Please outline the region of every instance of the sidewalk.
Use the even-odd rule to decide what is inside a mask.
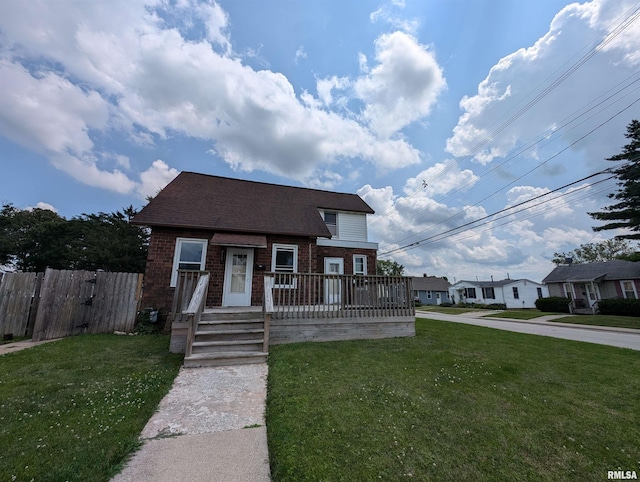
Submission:
[[[55,339],[39,341],[35,342],[31,340],[25,340],[7,343],[0,345],[0,355],[4,355],[4,354],[22,350],[28,348],[42,344],[51,342],[59,340],[60,338]]]
[[[500,313],[500,311],[483,311],[452,315],[428,311],[417,310],[415,316],[425,318],[481,326],[491,328],[530,334],[619,347],[640,351],[640,330],[633,329],[554,322],[549,320],[560,318],[568,315],[549,315],[529,320],[517,320],[508,318],[486,317],[486,315]]]
[[[126,465],[122,472],[114,477],[111,482],[179,482],[183,481],[266,482],[270,481],[270,473],[264,412],[266,400],[267,364],[255,364],[222,367],[181,369],[170,391],[161,402],[157,412],[149,421],[142,432],[143,446]]]

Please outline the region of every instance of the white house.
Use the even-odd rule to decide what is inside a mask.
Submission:
[[[474,281],[462,280],[457,282],[448,289],[453,303],[458,303],[505,304],[507,308],[535,308],[535,303],[536,299],[549,296],[548,288],[545,286],[527,279],[507,279],[498,281]]]

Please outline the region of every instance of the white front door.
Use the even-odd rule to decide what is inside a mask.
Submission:
[[[227,247],[225,268],[223,298],[223,306],[251,306],[251,292],[253,272],[253,249],[239,248]]]
[[[338,278],[330,278],[325,280],[325,302],[328,304],[333,304],[340,303],[341,299],[341,280]],[[330,275],[340,275],[344,274],[344,260],[341,258],[325,258],[325,266],[324,273]]]

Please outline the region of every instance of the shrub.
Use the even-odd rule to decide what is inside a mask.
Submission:
[[[546,312],[556,312],[569,313],[569,305],[570,301],[569,298],[563,297],[548,297],[544,298],[538,298],[535,302],[536,308],[541,311]]]
[[[451,307],[453,306],[451,302],[444,302],[439,305],[439,306],[444,307]]]
[[[632,316],[640,317],[640,300],[630,299],[604,299],[599,301],[600,314],[605,315]]]
[[[474,303],[470,303],[460,302],[455,306],[462,308],[472,308],[477,309],[494,310],[498,309],[499,310],[506,310],[506,304],[496,303],[490,304]],[[444,304],[440,305],[443,306]]]

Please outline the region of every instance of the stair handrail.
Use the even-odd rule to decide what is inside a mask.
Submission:
[[[209,282],[209,275],[208,273],[201,276],[200,277],[187,308],[183,313],[187,317],[188,325],[187,339],[185,351],[185,357],[192,355],[192,347],[198,323],[200,322],[201,316],[204,308],[207,295]]]
[[[264,290],[263,305],[264,325],[263,352],[268,352],[270,323],[274,310],[273,293],[273,289],[275,282],[274,277],[269,275],[265,275],[264,280]]]

